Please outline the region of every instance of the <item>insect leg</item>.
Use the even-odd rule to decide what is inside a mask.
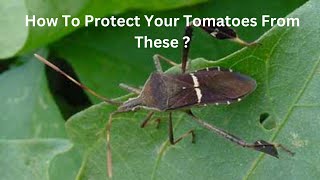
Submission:
[[[151,119],[154,114],[154,113],[152,110],[151,113],[150,111],[144,120],[143,120],[140,126],[141,128],[145,128],[148,123]],[[156,124],[157,123],[156,127],[158,130],[160,123],[161,119],[160,118],[156,118],[158,119],[155,119]]]
[[[232,142],[237,144],[243,147],[254,149],[254,150],[262,152],[272,156],[278,158],[278,153],[277,148],[280,148],[285,151],[291,155],[293,155],[295,154],[280,144],[275,144],[267,142],[263,140],[259,140],[254,142],[255,143],[248,143],[240,138],[233,135],[227,132],[212,125],[207,123],[194,115],[191,111],[190,111],[185,112],[193,118],[193,120],[194,120],[203,127],[231,141]]]
[[[142,128],[144,128],[147,124],[154,114],[154,112],[152,111],[150,112],[149,112],[147,116],[143,121],[140,126]]]
[[[172,114],[170,111],[169,115],[168,130],[169,140],[172,145],[173,145],[177,143],[189,135],[193,136],[192,137],[192,143],[195,143],[195,135],[194,130],[190,130],[184,134],[180,136],[180,137],[175,140],[174,139],[173,131],[172,118]]]
[[[136,94],[140,94],[141,90],[140,88],[136,88],[123,83],[121,83],[120,82],[119,87],[129,92]]]
[[[239,38],[235,30],[227,26],[215,26],[209,22],[207,24],[197,21],[193,21],[190,26],[193,26],[193,24],[197,24],[197,26],[201,28],[206,32],[215,38],[219,40],[223,40],[227,39],[231,41],[235,42],[241,45],[248,46],[259,45],[259,43],[255,42],[247,42]]]
[[[158,118],[154,121],[157,123],[156,128],[159,129],[161,120],[162,119]]]
[[[171,60],[167,58],[165,58],[165,57],[158,54],[155,54],[153,57],[153,58],[155,65],[157,71],[159,72],[163,72],[161,65],[160,60],[162,60],[173,66],[177,66],[178,64]]]
[[[110,138],[112,123],[113,116],[117,114],[124,113],[124,111],[116,111],[109,114],[108,124],[107,122],[105,129],[106,127],[106,140],[107,156],[106,154],[107,160],[107,173],[109,178],[112,179],[112,156],[111,147]]]
[[[222,40],[227,39],[229,40],[245,46],[251,46],[258,45],[261,43],[253,42],[247,42],[239,38],[235,30],[227,26],[223,27],[214,26],[209,24],[201,24],[199,27],[212,36],[217,39]],[[189,26],[186,26],[184,36],[182,37],[189,37],[189,41],[187,44],[184,40],[184,44],[182,52],[182,60],[181,65],[182,63],[181,69],[182,67],[182,73],[186,73],[188,59],[191,42],[192,40],[194,23],[199,24],[202,22],[191,22]]]

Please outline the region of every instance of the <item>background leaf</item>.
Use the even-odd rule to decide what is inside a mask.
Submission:
[[[0,22],[1,26],[0,31],[0,59],[10,57],[22,48],[27,38],[28,34],[28,29],[25,25],[24,19],[27,12],[24,1],[17,0],[13,0],[11,1],[1,1],[0,4]],[[7,15],[10,14],[9,16]]]
[[[27,179],[39,178],[40,179],[47,178],[49,165],[55,156],[59,154],[53,163],[53,167],[50,171],[51,176],[57,179],[62,177],[71,179],[74,178],[79,167],[80,159],[79,154],[75,148],[69,151],[70,147],[66,148],[67,139],[64,124],[64,120],[52,97],[48,88],[44,70],[44,65],[39,62],[31,55],[26,55],[16,60],[19,62],[27,62],[18,66],[12,66],[10,70],[6,71],[0,75],[0,79],[1,89],[0,98],[2,102],[0,110],[1,115],[0,120],[0,139],[3,147],[9,146],[3,149],[2,154],[3,156],[14,148],[18,149],[8,156],[0,165],[3,170],[8,177],[6,178],[18,179],[28,168],[34,168],[33,174],[26,174]],[[33,151],[37,152],[45,157],[39,160],[44,162],[26,164],[23,169],[23,164],[19,164],[23,159],[18,160],[19,156],[15,157],[16,153],[20,153],[21,150],[25,158],[34,156]],[[45,138],[65,138],[58,141],[45,140]],[[58,152],[53,149],[49,152],[49,148],[59,148],[57,150],[66,149]],[[39,142],[33,139],[35,138],[44,138]],[[19,165],[21,169],[13,169]],[[61,168],[63,169],[65,173],[61,174]],[[16,164],[7,162],[16,162]],[[47,52],[41,51],[42,54]],[[67,146],[71,146],[69,142]]]
[[[49,162],[58,154],[66,151],[71,148],[71,144],[68,140],[54,139],[34,139],[32,140],[0,140],[0,159],[1,157],[0,166],[3,168],[0,168],[0,172],[3,179],[11,180],[22,179],[45,180],[49,179],[49,175],[48,171],[49,167]]]
[[[0,119],[1,126],[0,127],[0,138],[5,139],[33,138],[40,137],[65,137],[64,122],[57,107],[53,101],[47,86],[44,74],[44,65],[37,61],[31,55],[20,58],[21,61],[29,60],[28,62],[18,67],[14,67],[10,70],[5,72],[0,76],[1,88],[0,98],[2,101],[0,109],[1,116]]]
[[[247,48],[217,62],[209,62],[202,59],[194,60],[194,67],[219,66],[229,67],[255,78],[259,84],[256,91],[244,101],[228,106],[200,108],[192,110],[200,117],[209,122],[251,141],[259,139],[264,139],[282,143],[295,152],[297,156],[291,157],[282,152],[280,160],[255,152],[237,147],[221,138],[216,137],[206,130],[201,128],[196,128],[197,140],[196,145],[191,145],[187,138],[173,147],[168,144],[164,124],[157,130],[151,127],[142,130],[137,128],[145,113],[141,112],[117,116],[114,120],[112,134],[115,179],[125,179],[129,178],[140,179],[150,178],[155,179],[192,179],[196,177],[200,179],[270,179],[270,173],[274,179],[313,179],[319,176],[319,159],[317,151],[320,146],[316,143],[320,135],[317,130],[319,123],[319,97],[317,91],[319,84],[319,59],[320,55],[316,45],[319,38],[318,12],[320,5],[318,1],[310,1],[290,15],[290,17],[299,17],[301,22],[300,28],[274,28],[262,37],[260,41],[264,46],[253,48]],[[86,178],[102,179],[106,177],[105,162],[105,144],[104,125],[108,116],[106,115],[114,109],[102,103],[94,106],[72,117],[67,124],[68,131],[74,141],[84,149],[84,161],[78,177]],[[176,112],[175,119],[175,132],[177,136],[196,126],[192,121]],[[268,130],[259,122],[261,114],[270,114],[266,121],[274,121],[276,126]]]

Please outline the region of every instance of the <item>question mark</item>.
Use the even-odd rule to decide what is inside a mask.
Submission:
[[[185,36],[183,37],[184,43],[184,48],[188,48],[188,44],[190,41],[190,37],[189,36]]]

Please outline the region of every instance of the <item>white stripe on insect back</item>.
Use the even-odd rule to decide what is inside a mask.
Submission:
[[[217,32],[211,32],[213,33],[209,33],[214,37],[217,37],[215,36],[219,33]]]
[[[196,102],[201,103],[202,95],[201,91],[199,87],[199,82],[197,77],[192,73],[190,73],[190,75],[192,78],[194,86],[198,100],[198,101]]]
[[[190,73],[191,76],[193,80],[194,86],[196,88],[200,87],[199,86],[199,82],[197,77],[192,73]]]
[[[195,88],[196,93],[198,100],[198,101],[196,102],[201,103],[202,94],[200,89],[199,88]]]

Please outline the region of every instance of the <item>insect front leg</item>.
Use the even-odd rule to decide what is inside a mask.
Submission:
[[[278,153],[277,148],[280,148],[285,151],[291,155],[295,154],[280,144],[270,143],[263,140],[259,140],[254,142],[255,143],[248,143],[242,139],[212,125],[207,123],[194,115],[191,111],[187,111],[186,113],[194,120],[203,127],[232,142],[246,148],[250,148],[267,154],[272,156],[278,158]]]
[[[155,54],[153,57],[153,58],[155,65],[157,71],[159,72],[163,72],[162,67],[160,61],[161,60],[162,60],[173,66],[177,66],[178,64],[171,60],[165,57],[158,54]]]
[[[106,130],[106,143],[107,153],[106,157],[107,163],[107,173],[109,178],[112,179],[112,157],[111,146],[110,139],[112,123],[113,116],[117,114],[124,113],[126,112],[124,111],[116,111],[109,114],[109,118],[105,128]]]
[[[106,154],[107,160],[107,170],[108,176],[111,180],[112,176],[112,155],[111,150],[110,137],[110,133],[112,122],[113,115],[114,115],[118,112],[114,112],[109,114],[109,118],[108,123],[107,122],[105,129],[106,127],[106,140],[107,156]]]
[[[154,112],[149,112],[145,119],[143,121],[140,126],[142,128],[146,127],[147,124],[154,114]]]
[[[192,137],[192,143],[195,143],[195,135],[194,130],[190,130],[175,140],[174,138],[173,131],[172,115],[171,111],[169,114],[168,129],[169,140],[172,145],[176,144],[177,143],[189,135],[193,136]]]

